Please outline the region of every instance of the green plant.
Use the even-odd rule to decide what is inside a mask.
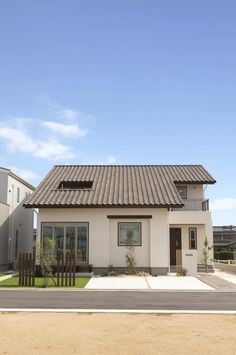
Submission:
[[[20,277],[16,276],[9,279],[2,281],[0,281],[0,288],[3,287],[19,288],[19,278]],[[90,277],[85,277],[77,276],[75,279],[75,286],[68,286],[65,288],[84,288],[90,279]],[[35,280],[35,288],[40,288],[42,287],[43,279],[42,277],[36,277]],[[55,287],[55,285],[51,278],[48,281],[48,286],[46,287],[52,288],[50,287]]]
[[[186,276],[187,274],[187,269],[181,267],[177,272],[176,276]]]
[[[55,242],[50,238],[44,238],[43,243],[36,243],[36,255],[41,267],[43,280],[43,287],[47,287],[49,279],[51,279],[56,287],[57,284],[53,276],[53,270],[52,266],[55,261]]]
[[[208,264],[211,260],[212,261],[211,255],[210,251],[212,250],[213,246],[209,246],[209,243],[207,237],[205,237],[204,244],[204,248],[203,248],[201,260],[205,266],[205,269],[207,273],[208,271]]]
[[[109,264],[108,267],[108,273],[110,273],[114,271],[114,267],[113,264]]]
[[[128,269],[129,273],[136,274],[136,270],[135,268],[136,264],[135,253],[135,248],[133,244],[134,244],[133,237],[133,233],[132,231],[128,231],[127,234],[127,250],[125,256],[125,262]]]
[[[220,252],[214,252],[214,259],[219,260],[233,260],[234,258],[234,253],[230,251],[224,251]]]

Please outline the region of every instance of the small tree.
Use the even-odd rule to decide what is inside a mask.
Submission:
[[[135,274],[136,272],[135,265],[136,267],[135,250],[135,246],[132,244],[134,244],[133,235],[133,231],[128,231],[127,234],[127,251],[125,255],[125,262],[127,266],[129,273],[133,273]]]
[[[53,276],[53,273],[52,266],[55,260],[55,242],[50,238],[44,238],[43,243],[36,243],[36,248],[37,258],[39,261],[41,267],[43,280],[43,287],[47,287],[49,278],[51,278],[56,286],[56,282]]]
[[[207,273],[208,271],[208,264],[211,260],[212,261],[211,255],[210,251],[212,250],[213,246],[209,246],[209,243],[207,237],[205,237],[204,244],[204,248],[203,248],[201,260],[205,266],[205,269]]]

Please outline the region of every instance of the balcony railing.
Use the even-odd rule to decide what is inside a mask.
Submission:
[[[184,205],[184,207],[180,209],[172,209],[175,211],[209,211],[209,200],[195,199],[184,199],[186,200],[182,200]]]

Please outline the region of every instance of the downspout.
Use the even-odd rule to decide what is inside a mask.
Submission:
[[[14,232],[14,186],[12,183],[12,191],[11,189],[12,195],[12,208],[11,221],[11,225],[10,242],[10,251],[9,260],[12,264],[13,260],[13,248]]]
[[[168,208],[168,227],[167,225],[168,231],[168,244],[167,242],[168,248],[167,254],[168,256],[168,274],[170,277],[170,228],[169,217],[169,213],[171,213],[171,208]]]

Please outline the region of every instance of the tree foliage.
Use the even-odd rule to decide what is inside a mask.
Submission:
[[[36,252],[37,258],[41,267],[43,280],[43,287],[47,287],[49,279],[51,278],[56,286],[56,282],[53,276],[53,272],[52,265],[54,264],[55,260],[55,242],[50,238],[44,238],[43,243],[37,243],[36,246]]]
[[[211,251],[213,247],[214,246],[209,246],[209,242],[207,238],[208,237],[205,237],[204,244],[204,248],[203,248],[201,260],[205,266],[206,272],[208,272],[208,265],[211,260],[212,262],[211,254],[210,250]]]

